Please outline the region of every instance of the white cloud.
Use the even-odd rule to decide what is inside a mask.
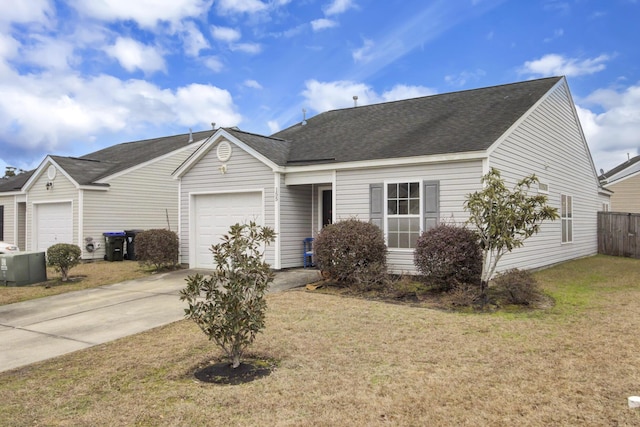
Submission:
[[[219,12],[224,14],[235,13],[248,13],[250,14],[262,11],[267,9],[267,5],[262,2],[258,0],[221,0],[217,2]]]
[[[640,83],[620,91],[609,89],[603,89],[595,91],[585,98],[580,100],[581,105],[577,106],[577,111],[588,143],[597,167],[609,170],[627,159],[627,152],[634,156],[640,148]]]
[[[115,135],[123,140],[137,131],[145,135],[144,129],[164,127],[171,124],[183,127],[208,127],[213,120],[221,126],[235,126],[243,119],[238,113],[229,92],[211,85],[192,84],[174,89],[166,89],[142,80],[133,79],[125,81],[106,75],[87,78],[67,73],[47,74],[40,75],[6,76],[0,83],[0,136],[3,146],[0,158],[26,158],[25,153],[62,154],[72,148],[83,154],[94,150],[90,143],[97,135]],[[28,164],[20,164],[19,167],[34,167]]]
[[[521,67],[520,73],[536,76],[555,76],[564,75],[569,77],[598,73],[606,68],[606,62],[612,58],[608,55],[601,55],[597,57],[580,60],[576,58],[567,58],[561,55],[555,54],[548,54],[539,59],[531,61],[526,61],[523,67]]]
[[[563,36],[564,34],[564,30],[562,29],[558,29],[554,30],[553,36],[545,38],[544,41],[545,42],[550,42],[554,40]]]
[[[323,8],[325,15],[329,16],[344,13],[349,9],[355,7],[355,4],[353,0],[333,0],[331,3]]]
[[[353,51],[352,52],[352,56],[355,62],[369,62],[374,56],[372,52],[375,43],[371,40],[364,39],[363,46]]]
[[[81,13],[95,19],[103,21],[134,20],[142,27],[154,27],[161,21],[176,23],[185,18],[201,16],[211,7],[213,0],[174,0],[168,1],[146,0],[94,0],[90,1],[82,0],[71,0],[71,4]]]
[[[30,0],[28,1],[4,1],[0,2],[0,25],[5,25],[9,23],[35,23],[48,24],[54,13],[54,9],[51,0]]]
[[[0,33],[0,61],[4,60],[11,59],[17,56],[19,50],[20,44],[18,41],[9,35],[7,35]]]
[[[34,34],[32,38],[33,43],[27,46],[23,46],[22,51],[22,60],[35,66],[50,69],[54,69],[63,70],[68,68],[79,60],[74,56],[74,45],[70,42],[63,40],[59,40]]]
[[[237,41],[241,38],[241,33],[235,29],[226,27],[212,26],[211,29],[211,33],[214,39],[229,43]]]
[[[210,56],[203,59],[203,62],[206,67],[211,70],[215,72],[220,72],[224,68],[224,64],[222,62],[218,57],[214,56]]]
[[[106,52],[120,63],[123,68],[130,72],[134,72],[137,68],[147,73],[158,71],[164,71],[166,68],[164,59],[160,53],[153,47],[147,46],[133,39],[119,37],[113,45],[106,48]]]
[[[342,108],[348,108],[354,106],[353,96],[358,96],[357,103],[359,106],[411,98],[435,94],[435,90],[426,87],[420,86],[396,85],[391,89],[380,94],[376,93],[371,87],[363,83],[348,81],[320,82],[316,80],[310,80],[305,83],[306,87],[302,94],[305,99],[305,105],[317,112],[322,112]]]
[[[313,31],[319,31],[337,26],[338,24],[337,22],[329,19],[321,18],[323,19],[319,19],[311,21],[311,24]]]
[[[273,134],[278,132],[282,129],[281,128],[277,121],[272,120],[267,122],[267,125],[270,131],[270,134]]]
[[[209,48],[209,44],[204,36],[193,22],[188,22],[184,24],[182,31],[182,35],[185,53],[190,56],[194,57],[198,56],[201,50]]]
[[[451,85],[459,87],[465,86],[468,82],[472,81],[476,81],[485,76],[486,72],[482,69],[478,69],[474,71],[463,71],[457,74],[452,74],[445,76],[445,82]]]
[[[256,43],[234,43],[229,46],[232,51],[238,51],[250,54],[257,54],[261,52],[262,48],[260,44]]]
[[[261,89],[263,88],[261,84],[255,80],[249,79],[244,81],[244,86],[255,89]]]

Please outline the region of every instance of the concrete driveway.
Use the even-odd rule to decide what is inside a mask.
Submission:
[[[7,305],[0,306],[0,372],[37,362],[134,334],[183,319],[185,304],[179,300],[179,290],[185,287],[185,278],[199,271],[195,270],[180,270],[115,284]],[[317,281],[319,277],[317,270],[293,269],[276,273],[276,278],[269,292],[278,292]]]

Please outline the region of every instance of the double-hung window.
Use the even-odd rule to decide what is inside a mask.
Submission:
[[[572,196],[561,194],[561,211],[562,233],[562,243],[569,243],[573,241],[573,205]]]
[[[420,233],[421,211],[420,182],[387,183],[387,236],[389,248],[414,248]]]

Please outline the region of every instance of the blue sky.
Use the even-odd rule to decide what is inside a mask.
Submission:
[[[218,126],[237,126],[247,131],[268,135],[302,120],[302,109],[309,117],[330,109],[352,106],[355,94],[359,105],[495,85],[554,75],[566,75],[597,168],[607,170],[640,152],[640,0],[197,0],[10,0],[0,3],[0,176],[7,165],[25,169],[37,167],[47,154],[79,156],[116,143],[209,129],[213,121]]]

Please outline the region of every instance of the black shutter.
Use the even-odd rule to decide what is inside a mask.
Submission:
[[[384,226],[383,222],[384,218],[384,190],[383,185],[385,185],[381,183],[379,184],[370,184],[370,222],[378,226],[382,230],[384,230]]]
[[[424,195],[424,218],[423,231],[426,231],[438,225],[440,208],[439,197],[439,181],[423,181]]]
[[[4,240],[4,205],[0,205],[0,241]]]

